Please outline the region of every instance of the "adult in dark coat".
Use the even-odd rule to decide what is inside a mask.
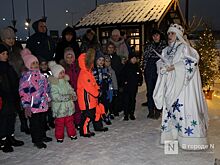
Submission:
[[[1,101],[0,110],[0,149],[4,152],[12,152],[13,150],[12,146],[20,146],[25,145],[23,141],[16,140],[14,136],[15,127],[16,113],[16,109],[19,108],[19,100],[20,102],[18,90],[19,80],[17,75],[15,71],[11,65],[10,66],[7,60],[8,60],[8,51],[6,47],[2,44],[0,44],[0,97]]]
[[[40,62],[42,58],[43,59],[49,61],[53,60],[55,51],[55,43],[50,36],[47,35],[47,31],[46,20],[42,19],[40,19],[32,24],[32,28],[34,29],[35,33],[32,35],[30,37],[27,41],[26,49],[27,48],[33,53],[31,54],[35,55],[38,59]]]
[[[78,42],[76,40],[76,33],[74,29],[75,28],[73,28],[69,26],[65,28],[62,32],[62,37],[61,41],[57,44],[56,50],[55,61],[58,63],[60,63],[60,60],[64,59],[64,52],[65,48],[70,47],[73,49],[75,56],[75,57],[77,60],[81,52],[79,46]]]
[[[162,35],[160,31],[156,29],[153,29],[152,32],[152,41],[147,44],[145,48],[144,57],[143,55],[144,72],[144,76],[147,88],[147,101],[149,113],[147,117],[150,118],[154,119],[158,119],[160,116],[160,111],[156,109],[156,107],[153,98],[153,92],[156,84],[157,78],[157,70],[156,63],[160,58],[155,54],[154,49],[157,53],[161,54],[163,49],[165,48],[167,44],[166,43],[161,37],[163,37],[160,35]]]
[[[6,47],[7,47],[9,54],[8,62],[13,68],[16,72],[19,78],[20,78],[21,74],[25,69],[24,62],[23,64],[23,59],[21,58],[20,51],[23,49],[17,43],[16,45],[15,36],[15,30],[10,27],[6,27],[1,29],[0,34],[2,40],[2,44]],[[30,132],[27,123],[27,119],[25,118],[24,111],[21,110],[21,108],[17,108],[17,113],[18,113],[21,124],[21,131],[27,133],[25,134],[30,134]]]

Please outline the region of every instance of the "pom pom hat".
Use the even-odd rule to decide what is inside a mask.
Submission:
[[[187,44],[185,40],[184,39],[183,34],[184,36],[184,30],[182,26],[177,24],[171,24],[167,32],[168,33],[172,32],[176,33],[176,37],[182,42]]]
[[[54,61],[50,61],[48,64],[49,67],[51,71],[53,76],[57,78],[59,77],[59,73],[62,71],[66,71],[65,70],[62,66],[58,64]]]
[[[37,58],[33,55],[32,55],[30,50],[26,48],[25,48],[20,52],[22,53],[20,53],[26,67],[30,70],[31,68],[31,64],[36,61],[39,62]]]

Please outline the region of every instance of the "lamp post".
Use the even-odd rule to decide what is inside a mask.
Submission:
[[[28,37],[30,37],[30,26],[31,20],[29,16],[29,0],[26,1],[27,5],[27,16],[26,20],[25,25],[28,31]]]
[[[46,21],[47,18],[45,12],[45,0],[43,0],[43,14],[42,18]]]
[[[16,23],[15,17],[14,4],[14,0],[12,0],[12,24],[15,29]]]

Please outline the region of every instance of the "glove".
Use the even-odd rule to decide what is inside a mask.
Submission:
[[[27,118],[32,116],[31,108],[29,107],[28,107],[24,109],[25,113],[25,117]]]

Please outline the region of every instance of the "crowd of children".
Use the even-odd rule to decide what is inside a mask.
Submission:
[[[20,80],[12,66],[8,62],[8,49],[2,44],[0,44],[0,147],[3,152],[13,152],[13,146],[20,146],[25,143],[15,139],[14,134],[16,114],[15,111],[18,109],[23,110],[26,117],[29,121],[30,132],[33,145],[40,149],[47,147],[46,142],[52,141],[52,138],[46,136],[46,131],[51,128],[55,128],[55,137],[58,143],[62,143],[64,139],[64,129],[66,128],[68,137],[72,140],[77,140],[77,129],[79,132],[80,136],[87,137],[95,136],[94,132],[90,131],[89,126],[91,121],[95,131],[105,132],[109,129],[103,125],[103,121],[108,125],[112,124],[111,120],[118,116],[120,111],[124,111],[124,120],[135,120],[135,102],[138,86],[142,84],[142,75],[137,62],[137,56],[133,53],[129,54],[128,58],[125,63],[116,53],[116,48],[113,42],[108,42],[105,53],[103,53],[98,49],[99,53],[91,46],[76,59],[74,50],[70,47],[64,48],[64,57],[57,63],[54,61],[47,61],[43,59],[38,59],[29,49],[25,48],[20,52],[22,58],[26,69],[21,73]]]

